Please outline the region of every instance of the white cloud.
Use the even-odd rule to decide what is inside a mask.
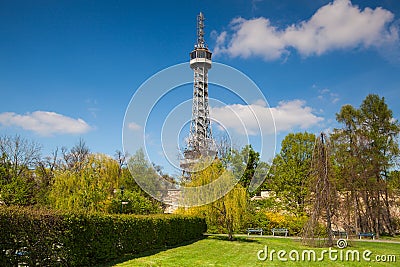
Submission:
[[[4,126],[17,126],[22,128],[26,130],[32,131],[40,135],[45,136],[50,136],[54,134],[80,134],[88,132],[91,128],[85,121],[80,118],[76,119],[59,114],[54,112],[40,111],[36,111],[31,113],[27,113],[23,115],[17,114],[13,112],[6,112],[0,114],[0,123]]]
[[[328,88],[324,88],[324,89],[318,91],[322,94],[326,94],[331,92],[330,91]]]
[[[338,94],[332,93],[330,94],[331,98],[331,102],[334,104],[336,104],[340,99],[338,96]]]
[[[140,125],[134,122],[130,122],[128,125],[128,128],[133,131],[140,131],[142,128]]]
[[[315,115],[311,107],[306,106],[305,100],[294,100],[292,101],[282,101],[275,107],[270,108],[263,102],[257,101],[256,103],[249,105],[236,104],[219,107],[211,108],[210,113],[211,118],[219,123],[224,127],[229,129],[233,129],[240,134],[257,135],[261,132],[271,134],[276,129],[277,133],[288,131],[297,128],[306,129],[315,125],[316,125],[324,119]],[[273,117],[275,121],[275,126],[272,118]]]
[[[328,97],[330,102],[333,104],[336,104],[340,99],[338,94],[336,93],[331,92],[328,88],[324,88],[324,89],[318,91],[319,93],[320,94],[316,97],[320,100],[325,100],[325,97]]]
[[[315,125],[324,120],[324,119],[313,114],[313,110],[311,107],[307,106],[305,100],[294,100],[292,101],[281,101],[277,107],[270,109],[273,115],[276,123],[277,132],[292,130],[293,128],[297,128],[306,129]]]
[[[393,23],[394,17],[393,13],[380,7],[374,9],[368,8],[362,10],[357,6],[352,4],[350,0],[336,0],[318,9],[310,19],[279,29],[271,24],[270,20],[264,17],[247,20],[243,18],[235,18],[230,25],[230,32],[224,31],[218,36],[214,53],[219,54],[225,53],[233,57],[241,57],[260,56],[267,60],[279,59],[288,54],[291,48],[296,50],[303,56],[320,55],[332,50],[343,49],[352,49],[362,47],[384,47],[399,40],[399,28]]]
[[[222,32],[217,39],[217,44],[214,52],[215,54],[226,53],[233,57],[241,56],[242,57],[247,58],[251,56],[256,56],[260,55],[267,60],[271,60],[279,58],[287,52],[285,48],[285,43],[280,33],[276,28],[272,26],[269,20],[265,18],[259,18],[251,20],[246,20],[242,18],[236,18],[231,22],[230,27],[234,32],[229,42],[227,47],[223,47],[229,37],[227,32]]]

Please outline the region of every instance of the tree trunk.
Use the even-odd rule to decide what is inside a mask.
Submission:
[[[390,235],[393,236],[394,234],[393,225],[391,217],[390,208],[389,198],[389,194],[387,186],[386,185],[385,190],[384,201],[386,210],[387,218],[387,227]]]

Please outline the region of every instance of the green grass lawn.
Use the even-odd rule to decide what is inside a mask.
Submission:
[[[317,262],[301,261],[301,255],[304,250],[315,250],[317,260],[321,255],[323,249],[319,248],[312,248],[304,246],[298,240],[287,238],[273,238],[241,237],[234,241],[229,241],[224,237],[214,236],[210,236],[196,242],[173,248],[148,252],[149,253],[134,256],[128,261],[114,265],[117,266],[178,266],[283,266],[400,266],[400,244],[396,243],[382,242],[355,241],[349,240],[349,246],[342,250],[344,259],[347,250],[357,250],[360,254],[360,261],[341,261],[339,257],[337,261],[329,260],[329,253],[324,254],[324,260]],[[263,250],[267,245],[269,254],[273,250],[277,251],[281,250],[285,250],[287,254],[283,256],[288,262],[279,261],[275,252],[272,260],[269,258],[264,261],[259,260],[257,256],[258,251]],[[377,255],[395,255],[397,262],[379,262],[375,261]],[[289,254],[291,250],[298,250],[300,261],[293,261],[289,259]],[[369,249],[372,253],[369,257],[371,261],[366,261],[362,259],[362,253]],[[260,256],[263,257],[265,254],[261,252]],[[340,256],[340,251],[336,255]],[[294,251],[292,256],[295,257]],[[305,254],[306,259],[309,257]]]

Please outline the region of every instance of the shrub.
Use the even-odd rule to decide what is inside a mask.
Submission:
[[[43,266],[90,266],[116,258],[124,254],[141,252],[152,249],[175,245],[187,241],[199,238],[206,230],[205,220],[197,217],[169,215],[136,216],[132,215],[111,215],[87,213],[64,213],[46,210],[31,210],[27,208],[13,207],[0,207],[0,226],[2,233],[0,237],[0,266],[16,266],[22,263],[32,266],[38,265]]]
[[[287,228],[290,235],[299,235],[301,232],[304,225],[307,221],[308,217],[304,215],[298,215],[298,216],[276,212],[267,211],[263,210],[260,210],[253,213],[252,217],[248,224],[248,227],[263,228],[267,232],[271,233],[272,228]]]

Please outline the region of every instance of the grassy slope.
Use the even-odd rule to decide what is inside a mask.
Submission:
[[[327,254],[323,262],[292,262],[294,261],[282,262],[278,261],[275,256],[274,260],[259,261],[256,253],[267,245],[269,250],[274,249],[278,251],[282,249],[288,252],[293,249],[301,251],[309,248],[302,245],[299,241],[287,238],[240,238],[239,240],[231,242],[219,237],[209,237],[207,238],[187,245],[160,251],[154,251],[148,255],[140,255],[136,258],[126,262],[116,265],[117,266],[193,266],[292,266],[400,266],[400,244],[369,242],[349,241],[349,249],[363,251],[368,249],[374,253],[369,258],[374,259],[375,255],[389,255],[387,254],[396,255],[397,263],[367,262],[362,260],[359,262],[330,261]],[[318,258],[322,249],[315,249]]]

